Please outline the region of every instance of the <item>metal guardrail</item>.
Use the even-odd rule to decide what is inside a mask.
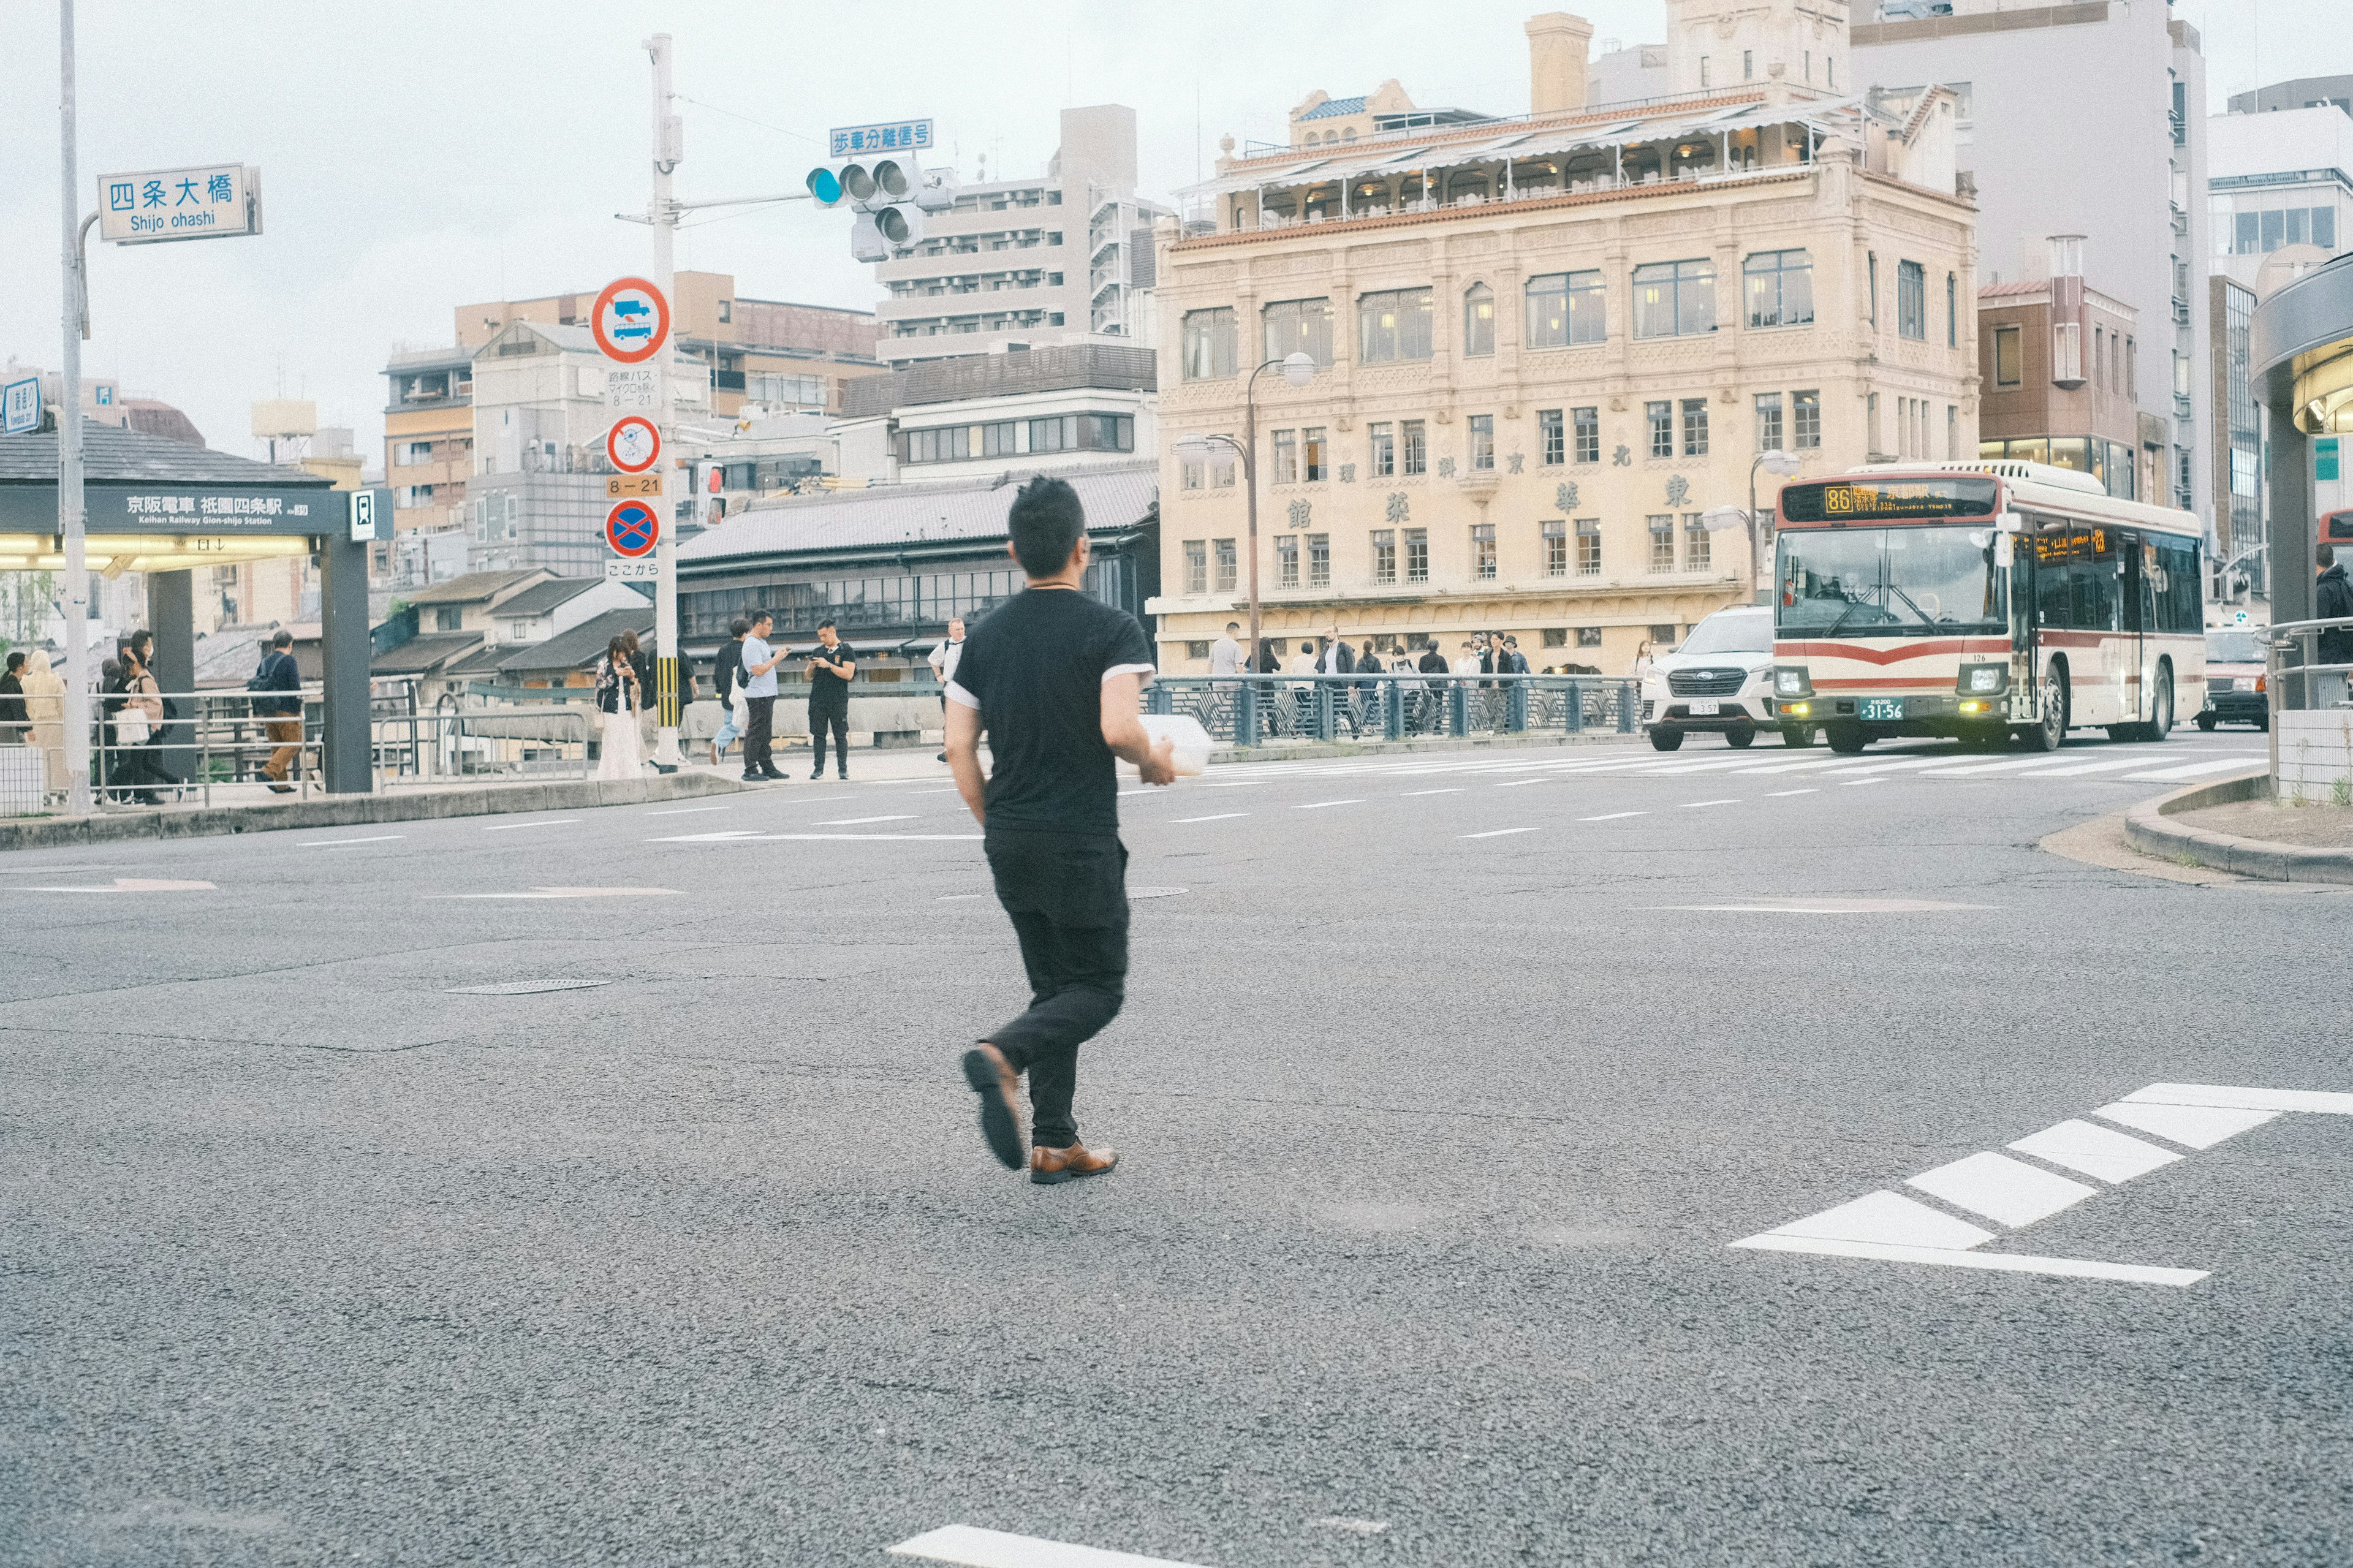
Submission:
[[[376,787],[491,779],[586,779],[591,773],[590,743],[601,737],[603,715],[590,704],[574,706],[501,707],[372,714],[372,765]]]
[[[1580,733],[1589,731],[1633,734],[1638,729],[1639,683],[1633,679],[1599,677],[1515,675],[1447,675],[1386,671],[1371,674],[1299,676],[1159,676],[1145,690],[1146,711],[1191,715],[1220,743],[1250,747],[1273,740],[1407,739],[1536,732]]]
[[[2275,623],[2264,630],[2266,640],[2265,673],[2271,774],[2275,781],[2279,776],[2279,715],[2285,710],[2304,710],[2344,704],[2347,681],[2353,677],[2353,663],[2323,663],[2318,658],[2318,640],[2323,634],[2332,631],[2353,633],[2353,617],[2332,618]],[[2327,704],[2315,700],[2315,677],[2332,677],[2337,688],[2335,703]],[[2295,701],[2287,700],[2289,679],[2295,681]],[[2284,658],[2292,649],[2299,656],[2292,665]]]

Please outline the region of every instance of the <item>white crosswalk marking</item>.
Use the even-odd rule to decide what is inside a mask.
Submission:
[[[2127,781],[2168,781],[2190,778],[2211,773],[2252,767],[2256,760],[2250,758],[2204,762],[2125,775]]]
[[[963,1568],[1198,1568],[1201,1565],[1010,1534],[959,1524],[934,1530],[886,1549],[888,1553],[959,1565]]]

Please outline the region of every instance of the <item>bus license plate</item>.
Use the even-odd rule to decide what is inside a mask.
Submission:
[[[1713,700],[1695,700],[1689,703],[1688,708],[1689,714],[1694,717],[1717,715],[1720,711],[1720,702]]]
[[[1900,698],[1877,698],[1864,700],[1862,704],[1862,719],[1866,721],[1895,721],[1904,719],[1904,700]]]

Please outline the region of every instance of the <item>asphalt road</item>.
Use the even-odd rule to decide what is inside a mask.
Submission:
[[[2262,885],[2190,887],[2052,857],[2036,840],[2168,787],[2135,774],[2228,763],[2261,750],[2243,733],[2126,749],[2087,741],[2041,763],[1880,746],[1860,760],[1694,741],[1671,759],[1633,749],[1240,766],[1124,801],[1136,900],[1130,1006],[1082,1062],[1083,1132],[1126,1153],[1104,1182],[1037,1189],[987,1160],[955,1055],[1022,1003],[1014,944],[944,778],[785,787],[726,801],[44,852],[0,858],[0,1562],[26,1564],[887,1564],[886,1548],[955,1524],[1215,1568],[1377,1564],[2337,1564],[2353,1558],[2352,1115],[2284,1113],[2201,1147],[2149,1135],[2172,1162],[2021,1226],[1980,1251],[2206,1271],[2188,1287],[1730,1247],[1875,1192],[1906,1193],[1941,1225],[1969,1214],[1905,1182],[2164,1082],[2348,1092],[2344,896]]]

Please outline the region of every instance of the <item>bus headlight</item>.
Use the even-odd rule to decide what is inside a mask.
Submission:
[[[1973,695],[1991,695],[2002,693],[2008,686],[2009,672],[2006,665],[1991,664],[1978,664],[1962,667],[1959,674],[1958,691]]]
[[[1774,672],[1774,690],[1777,697],[1810,697],[1812,693],[1809,669],[1805,667],[1777,667]]]

